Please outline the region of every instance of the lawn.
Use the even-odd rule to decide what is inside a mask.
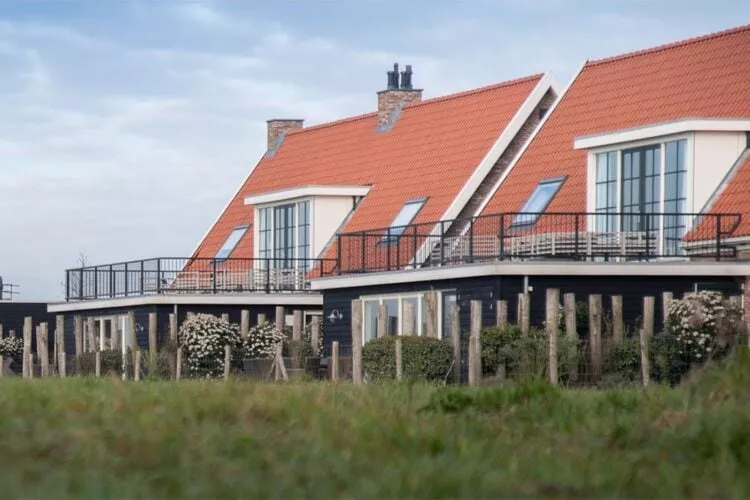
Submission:
[[[362,387],[316,383],[279,385],[242,382],[127,382],[103,379],[31,380],[0,379],[0,481],[3,498],[174,498],[343,497],[360,498],[419,497],[613,497],[746,497],[750,494],[750,358],[718,366],[679,389],[662,388],[595,391],[556,390],[540,382],[477,390],[401,384]]]

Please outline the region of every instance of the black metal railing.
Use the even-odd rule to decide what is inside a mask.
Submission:
[[[66,270],[66,300],[88,300],[162,294],[184,294],[189,293],[208,294],[254,292],[308,292],[310,279],[335,274],[336,259],[251,259],[232,258],[222,259],[200,258],[179,258],[171,257],[148,259]]]
[[[340,234],[337,238],[337,268],[339,274],[387,271],[432,266],[493,261],[512,260],[639,261],[669,258],[718,259],[736,258],[736,248],[728,243],[741,220],[740,214],[633,213],[499,213],[462,219],[422,223],[396,228],[385,228]]]

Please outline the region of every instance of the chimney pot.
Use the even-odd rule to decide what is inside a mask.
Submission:
[[[412,83],[412,69],[411,65],[405,65],[405,71],[399,73],[399,68],[398,63],[394,63],[393,70],[387,72],[388,78],[388,82],[386,90],[378,91],[378,123],[377,127],[379,131],[387,131],[395,122],[398,117],[398,110],[405,104],[413,102],[420,102],[422,95],[422,89],[414,89]]]

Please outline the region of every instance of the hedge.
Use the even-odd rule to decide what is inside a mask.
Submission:
[[[365,372],[369,380],[392,380],[396,378],[395,344],[396,338],[400,338],[402,342],[402,351],[403,373],[404,378],[410,380],[435,381],[441,381],[445,379],[453,364],[453,355],[452,348],[449,342],[438,339],[425,337],[407,336],[397,337],[389,336],[369,341],[363,348],[363,361]]]

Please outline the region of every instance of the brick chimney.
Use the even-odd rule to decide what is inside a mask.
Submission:
[[[302,129],[304,120],[302,119],[272,119],[267,121],[267,152],[274,152],[280,145],[285,135],[292,131]]]
[[[414,89],[412,83],[412,69],[410,65],[406,65],[405,70],[399,73],[398,63],[395,63],[392,71],[387,71],[387,89],[378,92],[378,131],[388,131],[398,118],[402,106],[408,103],[415,102],[420,102],[422,97],[422,89]]]

